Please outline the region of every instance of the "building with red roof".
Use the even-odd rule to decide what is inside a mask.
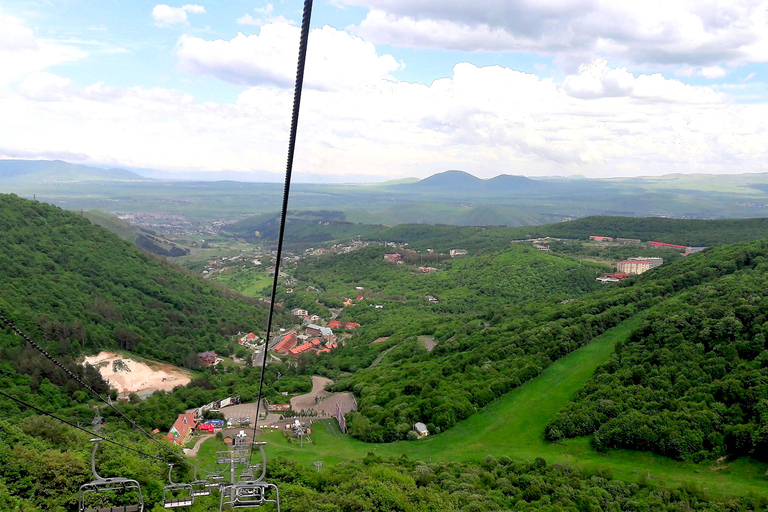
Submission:
[[[190,433],[196,427],[198,423],[193,414],[185,413],[183,414],[179,414],[177,419],[174,423],[169,432],[165,437],[175,444],[178,445],[184,445],[186,442]]]
[[[298,340],[296,334],[292,332],[285,335],[278,343],[273,349],[274,351],[282,354],[286,354],[297,345]]]

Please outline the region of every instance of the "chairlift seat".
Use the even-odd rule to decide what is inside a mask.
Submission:
[[[192,506],[194,502],[194,498],[192,486],[189,484],[170,484],[163,489],[163,494],[162,503],[164,508],[168,509],[172,509]],[[182,496],[174,496],[172,495],[178,492],[182,492]]]
[[[140,485],[136,480],[120,477],[114,477],[112,478],[100,478],[82,485],[79,491],[79,508],[80,512],[143,512],[144,508]],[[139,503],[128,505],[115,506],[105,507],[91,507],[86,504],[87,496],[92,495],[96,496],[100,494],[113,492],[111,491],[121,491],[125,493],[136,491]]]
[[[193,506],[194,500],[192,496],[188,497],[167,499],[163,499],[163,507],[169,509]]]
[[[85,509],[85,512],[142,512],[142,509],[140,505],[129,505],[127,506],[117,506],[104,508],[92,509]]]

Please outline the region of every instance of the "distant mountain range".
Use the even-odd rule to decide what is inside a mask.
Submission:
[[[148,179],[136,173],[121,169],[104,169],[70,163],[59,160],[50,161],[42,160],[0,160],[0,183],[7,184],[29,185],[55,183],[70,183],[74,182],[144,180]]]
[[[701,219],[768,217],[768,174],[707,175],[703,174],[677,174],[669,176],[597,179],[578,176],[532,178],[519,175],[501,175],[484,180],[460,170],[450,170],[421,179],[405,179],[379,183],[333,183],[318,177],[315,183],[293,182],[289,207],[304,210],[331,210],[345,212],[344,222],[391,225],[409,223],[467,225],[502,225],[513,226],[549,223],[593,215]],[[55,204],[70,209],[97,209],[109,212],[151,212],[182,216],[188,221],[202,225],[214,220],[240,220],[249,215],[275,213],[281,203],[282,185],[274,182],[215,181],[226,173],[188,175],[186,180],[151,179],[145,176],[161,177],[162,173],[146,170],[136,172],[120,169],[104,169],[58,161],[0,160],[0,191]]]

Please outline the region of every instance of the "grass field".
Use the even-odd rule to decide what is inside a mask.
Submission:
[[[545,425],[590,377],[598,366],[609,358],[617,341],[626,338],[641,321],[636,316],[597,338],[590,344],[554,363],[535,379],[508,393],[446,432],[414,442],[399,442],[388,444],[367,444],[347,436],[339,437],[330,434],[320,425],[313,429],[310,443],[301,448],[298,443],[288,443],[281,432],[266,432],[261,439],[267,441],[268,457],[281,456],[310,465],[314,461],[322,459],[327,467],[347,459],[360,459],[369,451],[383,457],[407,455],[410,459],[431,460],[479,460],[491,455],[498,457],[506,455],[516,459],[544,458],[549,462],[567,462],[579,465],[590,471],[606,473],[624,481],[636,481],[641,478],[674,486],[694,484],[716,495],[744,495],[751,493],[760,496],[768,496],[768,465],[746,458],[717,466],[725,468],[714,470],[711,463],[696,464],[678,461],[650,453],[625,450],[613,450],[606,454],[600,454],[591,449],[589,438],[579,438],[560,443],[551,443],[544,440],[543,435]],[[206,455],[216,450],[205,446],[216,442],[212,440],[204,443],[198,463],[211,463]]]

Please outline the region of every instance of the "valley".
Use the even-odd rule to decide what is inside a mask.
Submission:
[[[262,356],[269,350],[262,392],[282,424],[298,420],[313,429],[303,446],[287,430],[265,427],[256,440],[268,442],[268,478],[278,484],[287,511],[330,504],[332,510],[390,481],[400,482],[360,510],[487,510],[532,507],[538,509],[594,500],[600,508],[673,510],[682,502],[703,510],[760,508],[768,503],[765,449],[768,393],[764,320],[768,225],[762,218],[720,221],[592,217],[551,225],[518,227],[402,226],[334,226],[331,212],[297,214],[288,226],[290,246],[281,263],[272,340],[264,341],[274,256],[268,218],[257,237],[243,237],[236,222],[173,262],[146,253],[75,213],[13,196],[1,196],[2,255],[0,272],[7,283],[0,297],[0,310],[52,354],[113,400],[121,392],[72,356],[93,356],[106,350],[183,366],[191,381],[101,408],[109,436],[170,461],[182,451],[163,437],[185,412],[216,403],[225,418],[244,416],[224,403],[247,403],[254,422]],[[0,451],[9,463],[0,472],[0,500],[29,500],[40,510],[73,508],[77,487],[61,483],[60,499],[33,495],[23,483],[41,478],[20,457],[35,458],[40,468],[50,468],[61,457],[71,457],[69,482],[87,481],[88,446],[73,432],[48,436],[53,420],[7,404]],[[17,397],[76,422],[89,423],[99,403],[7,329],[0,332],[2,386]],[[112,446],[101,460],[146,484],[148,500],[159,500],[165,466]],[[214,470],[224,435],[205,438],[191,463]],[[628,261],[663,260],[663,265],[605,283],[598,281]],[[338,392],[356,404],[343,410],[347,434],[342,434],[329,400],[314,399]],[[117,411],[157,434],[170,453],[130,429]],[[191,510],[206,511],[214,502],[201,497]],[[420,440],[413,427],[420,422],[430,434]],[[458,486],[452,475],[466,475],[470,486]],[[185,448],[203,438],[190,430]],[[348,483],[327,484],[345,474]]]

